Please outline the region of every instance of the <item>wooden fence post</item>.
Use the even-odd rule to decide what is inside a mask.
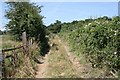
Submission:
[[[23,32],[22,35],[22,41],[24,49],[26,50],[27,46],[27,43],[26,32]]]
[[[6,78],[6,74],[5,67],[5,55],[3,54],[5,54],[2,50],[2,78]]]

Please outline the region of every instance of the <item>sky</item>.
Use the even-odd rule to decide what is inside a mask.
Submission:
[[[29,0],[32,2],[116,2],[120,1],[120,0]]]
[[[110,17],[118,15],[118,3],[116,2],[55,2],[57,3],[53,2],[46,2],[48,3],[44,2],[46,3],[36,3],[39,5],[43,5],[42,11],[41,14],[47,18],[44,19],[44,23],[47,25],[51,24],[49,23],[53,23],[56,21],[54,20],[59,20],[63,22],[70,22],[74,20],[79,20],[88,18],[93,17],[93,18],[103,16],[108,16]]]
[[[106,16],[110,17],[118,15],[118,2],[37,2],[36,1],[37,5],[42,6],[40,5],[44,6],[42,8],[42,12],[40,14],[44,16],[45,17],[47,17],[43,19],[44,24],[46,25],[50,25],[50,24],[55,22],[56,20],[60,20],[62,22],[72,22],[74,20],[79,20],[86,19],[91,17],[96,18],[94,17]],[[4,16],[5,13],[4,12],[5,8],[7,8],[5,3],[1,2],[0,3],[0,20],[1,18],[0,22],[1,20],[0,25],[0,30],[4,30],[4,28],[3,28],[8,21]]]
[[[2,30],[6,29],[3,27],[7,24],[5,23],[8,23],[8,19],[4,17],[5,13],[5,9],[8,8],[6,6],[8,5],[4,5],[6,4],[0,1],[0,30],[4,31]]]

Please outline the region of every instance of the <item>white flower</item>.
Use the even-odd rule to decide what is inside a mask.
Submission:
[[[92,24],[90,23],[87,25],[90,26]]]
[[[105,22],[108,23],[108,21]]]
[[[117,54],[117,52],[114,52],[114,54]]]
[[[85,25],[84,28],[87,28],[88,25]]]
[[[116,35],[116,34],[117,33],[113,34]]]
[[[113,35],[117,35],[117,31],[113,31],[116,33]]]
[[[94,21],[98,24],[100,24],[100,22],[96,21]]]

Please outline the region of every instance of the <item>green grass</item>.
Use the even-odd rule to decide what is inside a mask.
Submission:
[[[0,49],[2,49],[2,35],[0,35]]]
[[[52,42],[57,45],[55,47],[54,45],[51,49],[51,53],[50,51],[48,62],[49,64],[48,69],[47,76],[51,78],[78,78],[79,76],[79,75],[75,69],[73,68],[72,64],[69,59],[65,50],[63,46],[62,46],[57,40]]]
[[[81,54],[80,53],[82,51],[78,50],[80,51],[79,54],[78,56],[77,53],[79,52],[75,51],[69,50],[71,51],[69,52],[74,54],[72,55],[76,57],[74,58],[78,60],[76,61],[73,62],[77,62],[79,61],[80,64],[79,65],[77,64],[73,65],[69,59],[66,51],[64,48],[64,44],[65,45],[70,48],[70,47],[63,39],[60,44],[59,42],[59,39],[53,38],[50,43],[52,44],[56,44],[56,45],[51,47],[50,54],[48,55],[49,57],[48,56],[49,60],[48,58],[49,63],[47,76],[51,78],[82,78],[80,77],[87,78],[113,78],[113,77],[110,73],[110,75],[108,75],[109,73],[105,71],[107,69],[105,68],[101,69],[97,68],[92,68],[92,64],[88,61],[85,55]]]
[[[37,66],[37,63],[33,60],[33,56],[34,57],[39,55],[39,46],[38,48],[37,44],[33,44],[31,48],[30,46],[30,49],[29,56],[26,56],[24,55],[29,53],[23,53],[23,49],[22,48],[20,49],[15,50],[15,54],[13,51],[5,52],[5,54],[4,52],[5,56],[10,55],[16,54],[17,56],[15,63],[16,63],[16,66],[13,66],[13,61],[11,59],[13,58],[9,57],[11,58],[5,58],[5,70],[6,70],[5,72],[8,78],[9,77],[21,78],[24,77],[29,77],[33,78],[35,75],[35,70]],[[10,35],[3,35],[2,38],[2,43],[1,41],[2,45],[2,49],[9,49],[22,45],[22,42],[20,41],[13,40],[15,39]]]
[[[2,49],[15,48],[13,47],[18,46],[22,44],[20,41],[16,41],[11,35],[2,35]]]

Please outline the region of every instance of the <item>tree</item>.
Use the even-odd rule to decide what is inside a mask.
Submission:
[[[49,29],[52,33],[56,33],[55,34],[60,32],[61,28],[61,21],[57,20],[56,21],[55,23],[48,26],[48,31]]]
[[[37,34],[35,33],[37,29],[39,29],[40,26],[41,28],[43,24],[42,22],[43,16],[39,15],[39,12],[41,12],[41,7],[35,6],[35,4],[31,4],[28,2],[11,2],[7,3],[9,6],[9,10],[7,11],[5,16],[9,19],[10,19],[10,22],[6,25],[6,29],[7,27],[14,36],[15,34],[15,36],[18,40],[22,38],[20,37],[22,33],[22,32],[26,31],[28,35],[27,34],[28,39],[30,37],[35,37],[33,36]],[[38,22],[37,24],[35,23]]]
[[[21,36],[24,31],[26,31],[27,35],[27,39],[32,38],[30,37],[35,37],[35,39],[39,44],[41,49],[39,50],[41,50],[41,54],[45,54],[43,53],[45,49],[47,46],[47,41],[45,35],[46,35],[45,30],[42,19],[45,18],[39,14],[41,12],[41,8],[42,6],[39,7],[39,6],[33,3],[31,4],[28,2],[9,2],[7,3],[9,7],[8,11],[7,11],[5,16],[10,20],[8,24],[7,23],[6,28],[8,28],[10,32],[17,40],[21,40]]]

